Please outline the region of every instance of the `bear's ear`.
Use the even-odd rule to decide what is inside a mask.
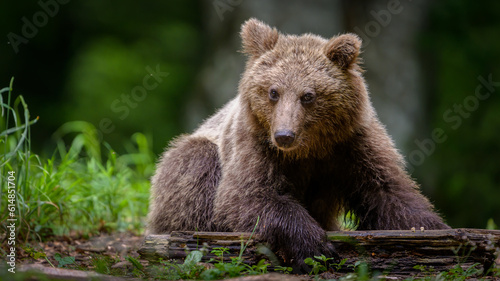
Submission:
[[[245,22],[242,26],[240,35],[241,33],[243,48],[243,52],[254,57],[258,57],[264,53],[268,51],[273,49],[278,39],[279,35],[277,30],[256,19],[252,18]]]
[[[359,54],[362,42],[358,36],[354,34],[348,33],[333,38],[325,45],[324,50],[325,55],[331,60],[339,65],[343,69],[347,69],[355,61]]]

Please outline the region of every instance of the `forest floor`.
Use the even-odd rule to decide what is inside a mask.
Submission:
[[[89,237],[80,237],[62,236],[54,237],[46,242],[30,243],[18,247],[19,253],[16,259],[16,274],[10,273],[0,267],[0,280],[89,280],[104,280],[109,281],[132,280],[156,280],[164,278],[149,270],[154,266],[149,264],[147,260],[141,260],[137,251],[141,246],[144,237],[128,232],[117,232],[109,234],[101,234]],[[432,279],[432,275],[422,279],[411,279],[416,277],[391,275],[379,276],[371,276],[366,279],[354,275],[352,279],[344,274],[327,271],[317,276],[311,275],[301,275],[270,273],[263,275],[245,276],[239,277],[233,280],[307,280],[328,279],[357,280],[453,280],[451,279]],[[140,263],[139,267],[145,267],[142,271],[138,269],[138,265],[133,264],[134,260]],[[500,280],[493,277],[486,277],[480,280]],[[461,280],[479,280],[470,277]],[[33,271],[41,272],[33,275]]]
[[[54,237],[45,242],[29,243],[19,247],[19,253],[16,260],[16,268],[21,271],[38,270],[48,273],[48,275],[72,276],[72,270],[79,270],[117,276],[128,277],[140,277],[133,274],[133,267],[131,263],[127,261],[127,257],[138,259],[137,249],[140,247],[143,237],[127,232],[118,232],[110,234],[102,234],[91,237],[78,237],[64,236]],[[148,261],[139,261],[146,267]],[[52,271],[48,271],[47,268],[52,268]],[[66,273],[63,269],[69,269]]]
[[[0,267],[0,280],[92,280],[118,281],[123,280],[155,280],[164,278],[152,275],[147,276],[137,270],[137,266],[132,264],[130,257],[138,261],[146,268],[150,263],[145,260],[140,260],[137,251],[140,247],[144,237],[128,232],[118,232],[110,234],[102,234],[91,237],[81,237],[59,236],[45,242],[29,243],[19,248],[19,253],[16,259],[16,273],[10,273]],[[240,277],[236,280],[311,280],[310,275],[286,275],[274,273],[264,275]],[[335,274],[326,278],[339,278]]]

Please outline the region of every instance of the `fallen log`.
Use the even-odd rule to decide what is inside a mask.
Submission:
[[[334,245],[340,257],[347,260],[345,264],[339,271],[351,271],[356,262],[362,260],[366,262],[376,271],[388,271],[392,274],[412,274],[418,272],[423,268],[437,272],[448,270],[459,264],[465,269],[475,264],[485,272],[493,266],[500,267],[500,262],[497,258],[500,252],[500,230],[464,229],[450,229],[448,230],[416,230],[350,231],[328,232],[327,236],[329,241]],[[145,237],[143,244],[138,252],[142,258],[156,263],[159,259],[168,260],[183,260],[189,251],[204,249],[207,253],[204,257],[205,262],[216,257],[211,251],[215,248],[223,247],[228,249],[229,253],[224,255],[224,259],[228,260],[239,255],[243,245],[249,242],[242,256],[247,263],[254,264],[265,257],[259,247],[258,235],[249,240],[251,233],[188,232],[184,231],[175,231],[169,234],[161,235],[149,235]]]

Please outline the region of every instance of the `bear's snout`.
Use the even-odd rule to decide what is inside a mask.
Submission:
[[[278,146],[283,148],[287,148],[291,146],[291,145],[295,140],[295,133],[289,130],[279,130],[275,132],[274,137],[275,140]]]

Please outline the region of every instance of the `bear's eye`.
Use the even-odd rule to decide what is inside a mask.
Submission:
[[[301,103],[306,104],[308,104],[314,102],[315,98],[315,94],[310,92],[307,92],[309,93],[305,93],[301,98],[300,97]]]
[[[279,97],[279,94],[277,90],[275,89],[270,89],[269,92],[269,99],[272,101],[278,101]]]

